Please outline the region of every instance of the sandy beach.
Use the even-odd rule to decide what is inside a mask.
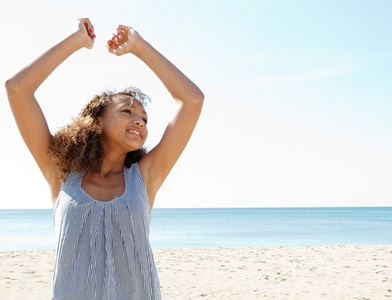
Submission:
[[[163,299],[381,299],[392,298],[392,245],[368,246],[353,246],[279,247],[217,248],[155,249],[154,254],[161,282]],[[50,299],[51,294],[54,250],[36,250],[32,251],[0,251],[0,299]]]

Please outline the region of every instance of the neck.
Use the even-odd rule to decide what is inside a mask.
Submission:
[[[109,155],[104,158],[101,170],[99,174],[103,177],[106,177],[112,174],[123,172],[124,166],[125,156],[118,156],[114,157]]]

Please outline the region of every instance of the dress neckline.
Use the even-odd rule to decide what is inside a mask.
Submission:
[[[82,192],[86,197],[94,202],[96,202],[104,204],[108,203],[112,203],[119,199],[124,197],[124,196],[127,192],[128,187],[127,186],[127,182],[125,177],[126,167],[123,168],[123,173],[125,188],[123,194],[115,197],[107,201],[104,201],[96,199],[91,196],[84,190],[82,186],[82,182],[84,175],[84,173],[80,173],[80,177],[79,179],[78,186]]]

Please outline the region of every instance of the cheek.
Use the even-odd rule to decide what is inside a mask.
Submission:
[[[102,128],[101,131],[102,136],[110,135],[111,131],[112,131],[110,126],[106,126],[108,125],[100,127]]]
[[[103,132],[104,131],[112,131],[118,129],[120,125],[121,127],[121,122],[118,121],[119,117],[118,119],[115,115],[115,117],[111,118],[108,117],[102,120],[101,124]]]
[[[143,139],[145,142],[148,136],[148,131],[146,128],[145,131],[143,135],[144,138]]]
[[[101,129],[101,136],[105,139],[111,139],[115,138],[119,135],[119,131],[117,127],[113,124],[109,122],[105,122],[107,123],[102,124]]]

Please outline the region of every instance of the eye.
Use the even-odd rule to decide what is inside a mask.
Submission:
[[[145,123],[146,125],[147,123],[147,119],[143,118],[143,120]]]
[[[131,110],[130,109],[126,109],[122,111],[126,113],[132,114]]]

